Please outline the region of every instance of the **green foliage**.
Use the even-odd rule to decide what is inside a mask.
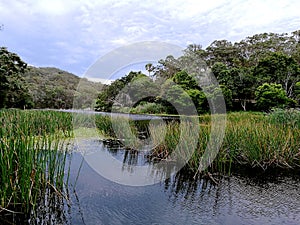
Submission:
[[[143,74],[137,74],[131,81],[118,95],[123,94],[123,95],[127,94],[130,99],[130,103],[135,103],[136,106],[141,100],[142,102],[145,98],[149,101],[154,101],[155,97],[156,97],[158,92],[159,92],[159,88],[157,84],[153,82],[153,80],[147,76]],[[123,100],[123,104],[127,104]]]
[[[140,73],[142,72],[130,72],[128,75],[116,80],[112,83],[109,85],[105,85],[101,92],[98,96],[96,103],[95,110],[98,111],[105,111],[107,112],[112,110],[112,107],[115,102],[116,98],[122,89],[126,87],[126,85],[130,83],[133,79],[134,78],[142,74]],[[123,106],[124,107],[125,106],[121,104],[121,106]]]
[[[232,106],[233,95],[232,97],[232,92],[229,88],[224,85],[220,85],[219,90],[222,91],[222,94],[224,98],[226,107],[228,108],[226,109],[231,109],[233,105]]]
[[[291,100],[287,97],[286,93],[283,89],[281,84],[277,84],[273,83],[269,84],[268,83],[264,83],[264,84],[258,87],[255,93],[256,97],[256,104],[258,108],[265,111],[269,110],[274,107],[282,108],[286,106],[290,103]]]
[[[270,123],[287,127],[298,129],[300,129],[300,112],[299,110],[291,109],[284,109],[274,108],[268,116]]]
[[[32,107],[32,102],[30,94],[29,94],[27,85],[23,79],[23,75],[27,67],[27,64],[21,60],[21,59],[17,54],[10,52],[5,48],[1,46],[0,51],[0,108],[4,108],[4,107],[8,108],[12,107],[17,108],[24,108],[24,107],[28,108]]]
[[[224,40],[215,40],[217,41],[213,41],[206,49],[207,55],[208,56],[206,61],[207,61],[209,65],[213,65],[218,62],[224,63],[225,64],[229,66],[234,64],[235,58],[238,50],[235,47],[230,41]]]
[[[223,63],[216,63],[212,68],[213,73],[219,82],[222,86],[222,88],[226,105],[229,109],[233,106],[232,101],[234,99],[238,101],[241,105],[244,111],[246,111],[246,103],[254,97],[255,84],[255,80],[248,68],[239,68],[235,67],[229,68]]]
[[[145,114],[163,114],[167,113],[166,111],[166,107],[159,103],[149,102],[141,102],[139,105],[132,109],[131,109],[130,113]]]
[[[91,82],[84,78],[80,78],[73,74],[54,68],[47,67],[43,68],[29,67],[29,69],[24,75],[24,77],[29,86],[29,91],[33,98],[34,106],[36,108],[43,108],[68,109],[73,107],[73,102],[77,104],[73,108],[91,108],[97,96],[97,93],[101,90],[103,85],[100,83]]]
[[[254,35],[234,44],[226,40],[220,40],[214,41],[204,50],[201,45],[191,44],[184,51],[183,55],[178,58],[172,56],[168,56],[164,59],[160,60],[156,66],[148,63],[145,67],[149,73],[153,72],[153,83],[142,79],[132,86],[132,93],[124,93],[121,97],[136,103],[134,107],[138,106],[135,100],[141,98],[140,101],[146,101],[164,106],[167,113],[175,113],[174,104],[181,108],[187,108],[187,99],[192,100],[199,113],[208,112],[208,98],[215,99],[216,96],[223,94],[227,108],[231,110],[267,110],[271,107],[288,105],[292,106],[299,103],[299,84],[300,76],[299,31],[295,31],[290,35],[286,34],[266,33],[258,34]],[[98,98],[98,110],[109,110],[115,98],[111,96],[116,96],[120,89],[116,82],[112,86],[108,86]],[[263,86],[264,83],[272,83],[281,84],[286,96],[282,95],[281,91],[274,92],[275,98],[259,96],[258,104],[255,105],[257,89],[259,86]],[[213,92],[209,92],[208,96],[204,96],[203,87],[212,85],[214,79],[211,75],[209,68],[221,86]],[[156,97],[153,97],[153,93],[151,89],[155,90]],[[143,98],[146,94],[150,95],[148,99]],[[124,105],[119,107],[127,107],[131,104]],[[171,84],[172,80],[176,85]],[[266,91],[263,95],[268,95]]]
[[[82,79],[70,73],[54,68],[43,68],[27,67],[27,64],[23,62],[17,54],[9,52],[6,48],[2,47],[0,51],[0,108],[4,107],[9,108],[60,108],[68,109],[73,107],[73,102],[76,102],[76,108],[92,108],[98,92],[102,89],[102,84],[89,81],[86,79]]]
[[[189,106],[188,103],[189,100],[189,96],[180,85],[176,85],[172,82],[166,84],[163,89],[164,91],[163,98],[167,100],[166,101],[172,104],[173,104],[174,107],[178,109],[182,109],[182,111],[187,111]],[[168,85],[169,84],[171,85]]]
[[[291,57],[280,52],[275,52],[260,60],[257,65],[254,69],[254,75],[258,80],[260,84],[265,83],[274,83],[281,84],[286,93],[288,97],[291,97],[293,94],[295,83],[299,80],[300,76],[300,68],[296,60]]]
[[[201,113],[205,113],[209,111],[208,100],[207,102],[207,97],[204,93],[204,92],[197,89],[190,89],[186,91],[186,92],[193,102],[197,110],[197,112]]]
[[[197,83],[195,79],[186,72],[184,71],[182,71],[175,74],[172,79],[175,83],[179,85],[185,90],[195,89],[199,88]]]
[[[299,152],[300,142],[299,111],[290,111],[277,110],[266,116],[262,113],[245,112],[231,113],[227,114],[227,122],[224,140],[220,148],[216,157],[207,170],[211,172],[229,173],[237,171],[240,167],[259,168],[263,170],[270,168],[278,167],[288,169],[299,169],[299,163],[300,157]],[[211,117],[219,115],[206,115],[198,117],[200,124],[199,130],[197,130],[199,136],[198,143],[190,144],[190,132],[182,132],[182,130],[195,132],[192,124],[187,121],[181,121],[180,123],[175,121],[167,123],[165,126],[161,125],[149,126],[152,143],[155,147],[151,153],[150,158],[155,161],[160,160],[179,160],[175,157],[185,156],[187,148],[195,150],[187,163],[190,170],[196,172],[199,167],[200,160],[206,150],[211,133]],[[98,117],[98,127],[102,132],[114,137],[114,133],[111,124],[111,117]],[[132,122],[129,126],[134,130],[138,129]],[[122,120],[125,122],[120,116],[118,123],[122,124]],[[180,148],[177,148],[181,139]],[[175,148],[177,152],[173,155]]]
[[[300,141],[300,130],[289,126],[281,126],[280,123],[275,122],[270,122],[269,118],[264,116],[263,114],[243,113],[235,113],[233,114],[229,114],[227,118],[228,123],[227,124],[224,142],[219,154],[223,155],[222,157],[227,164],[231,161],[233,165],[246,167],[245,166],[262,168],[264,170],[270,167],[293,168],[299,168],[299,154],[296,152],[299,152]]]

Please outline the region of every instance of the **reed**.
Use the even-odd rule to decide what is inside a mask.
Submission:
[[[222,149],[220,150],[221,154],[225,152],[226,162],[230,161],[237,165],[247,165],[250,167],[259,167],[265,170],[273,167],[290,168],[295,169],[299,167],[300,156],[299,152],[300,146],[300,131],[299,127],[295,127],[288,123],[282,122],[277,122],[272,119],[273,115],[254,114],[248,113],[235,113],[229,115],[225,138]],[[238,120],[237,118],[243,118]]]
[[[95,118],[95,123],[100,135],[104,139],[113,139],[119,141],[119,143],[123,145],[124,148],[129,149],[138,149],[143,148],[144,142],[138,138],[141,133],[147,132],[147,125],[142,121],[134,121],[126,117],[126,115],[113,116],[113,117],[109,116],[105,116],[97,115]]]
[[[64,186],[65,169],[67,153],[66,145],[64,141],[67,138],[72,137],[72,116],[68,113],[49,111],[29,111],[13,110],[0,110],[0,119],[1,123],[0,132],[0,203],[1,211],[16,211],[27,214],[34,209],[39,199],[43,197],[46,189],[51,189],[56,192],[62,191]]]
[[[229,174],[237,170],[242,167],[247,168],[260,168],[264,170],[271,168],[296,169],[300,167],[300,128],[299,123],[300,119],[300,115],[299,111],[275,111],[269,114],[250,112],[237,112],[228,114],[225,135],[223,142],[215,159],[204,172],[217,172]],[[151,154],[152,159],[158,160],[167,159],[178,146],[180,138],[184,143],[179,147],[179,152],[185,159],[186,150],[195,149],[187,164],[190,169],[196,172],[199,166],[200,159],[203,155],[205,151],[210,137],[211,127],[211,120],[209,115],[199,116],[200,127],[198,131],[192,132],[199,132],[198,142],[196,146],[189,141],[191,134],[188,132],[181,132],[180,127],[187,127],[184,129],[193,129],[186,122],[171,122],[164,126],[154,126],[149,128],[153,144],[155,148]],[[109,123],[109,118],[101,121],[103,130],[109,131],[109,134],[113,134],[113,130]]]

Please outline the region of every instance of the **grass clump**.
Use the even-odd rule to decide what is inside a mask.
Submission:
[[[291,110],[286,111],[282,110],[278,110],[268,114],[249,112],[237,112],[227,114],[227,120],[225,134],[222,144],[216,156],[213,161],[211,160],[210,165],[205,171],[229,174],[242,168],[258,168],[265,170],[271,168],[296,169],[300,167],[300,140],[299,111]],[[167,123],[166,125],[149,127],[154,148],[151,154],[153,160],[168,160],[172,154],[176,148],[176,157],[180,155],[185,158],[187,152],[193,149],[193,153],[187,162],[188,167],[194,172],[198,171],[200,160],[207,148],[211,136],[212,124],[211,116],[206,115],[198,117],[200,126],[198,130],[193,130],[192,126],[185,122],[175,121]],[[101,118],[101,126],[105,133],[107,130],[109,134],[113,134],[114,130],[109,123],[110,119],[105,119]],[[193,143],[189,140],[193,132],[199,132],[198,143]],[[182,132],[181,127],[185,127],[186,130],[192,130],[192,132]],[[178,148],[179,142],[181,144]]]
[[[259,167],[265,170],[268,168],[276,167],[287,168],[295,168],[299,167],[300,155],[299,153],[300,149],[300,129],[282,121],[277,121],[273,119],[274,115],[263,116],[263,114],[239,113],[234,113],[229,115],[225,138],[222,148],[219,154],[226,159],[225,164],[230,162],[236,166],[245,165],[252,167]],[[236,120],[235,117],[245,117],[240,120]]]
[[[62,192],[64,185],[65,168],[67,153],[66,145],[64,142],[65,138],[72,137],[72,117],[69,113],[50,111],[29,111],[13,110],[0,110],[0,122],[1,120],[0,134],[0,212],[18,212],[27,214],[35,208],[39,200],[44,197],[47,188],[57,192]]]

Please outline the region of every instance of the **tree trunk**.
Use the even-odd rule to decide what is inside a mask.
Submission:
[[[244,111],[246,111],[246,105],[247,101],[245,100],[241,100],[241,105]]]

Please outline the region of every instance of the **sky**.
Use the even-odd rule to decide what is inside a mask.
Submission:
[[[296,0],[181,0],[153,0],[149,1],[131,0],[52,0],[40,0],[36,1],[30,0],[0,0],[0,22],[3,26],[0,32],[0,46],[6,46],[9,51],[17,53],[25,62],[36,67],[53,66],[73,73],[82,77],[96,61],[119,48],[141,42],[162,42],[178,46],[183,49],[189,44],[200,44],[205,48],[215,40],[225,39],[234,42],[239,41],[248,36],[265,32],[288,33],[300,29],[300,1]]]

